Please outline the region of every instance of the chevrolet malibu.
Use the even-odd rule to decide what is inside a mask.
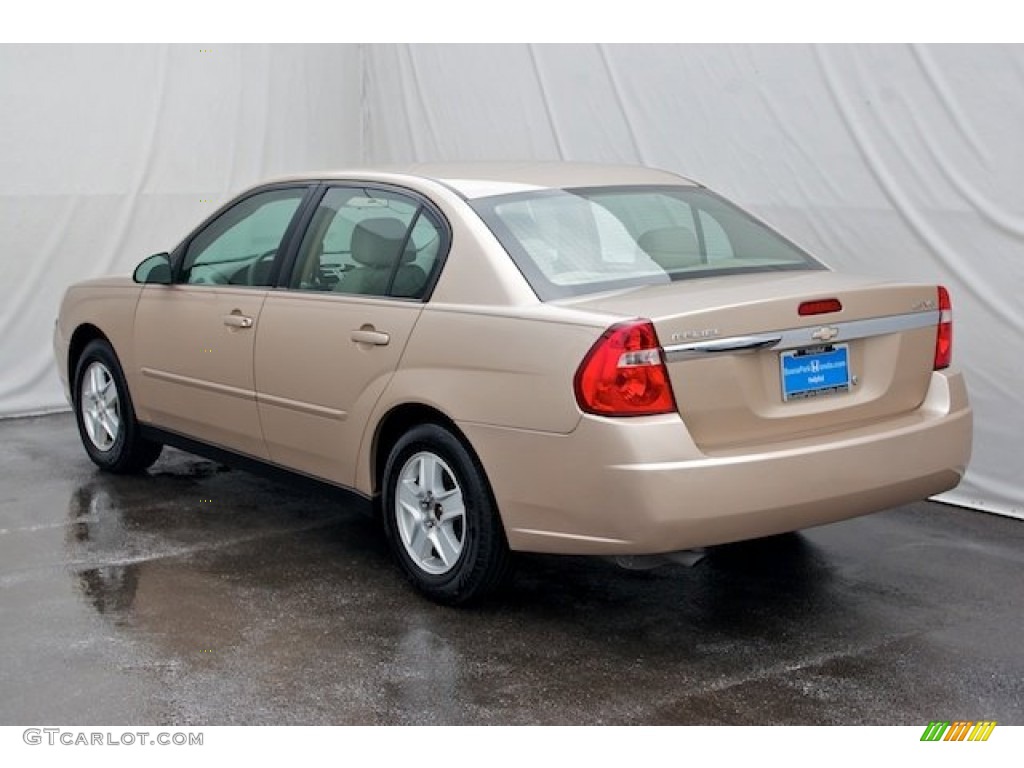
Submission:
[[[279,468],[354,492],[379,513],[396,560],[419,591],[451,605],[479,598],[503,582],[513,551],[620,556],[659,554],[797,530],[916,501],[956,486],[970,457],[972,416],[963,377],[952,365],[952,309],[944,287],[836,274],[772,229],[704,187],[670,173],[642,168],[553,164],[431,167],[294,176],[252,187],[213,214],[172,250],[143,260],[131,278],[104,278],[73,285],[63,298],[54,338],[58,366],[87,454],[101,469],[117,473],[142,471],[156,461],[164,444],[253,466]]]

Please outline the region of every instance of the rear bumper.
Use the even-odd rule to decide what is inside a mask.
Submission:
[[[958,485],[971,453],[972,415],[961,373],[945,371],[933,374],[926,399],[920,408],[897,418],[833,434],[760,446],[751,451],[702,453],[691,440],[680,418],[674,415],[635,419],[583,418],[574,433],[560,435],[460,423],[481,459],[495,494],[511,547],[516,550],[570,554],[651,554],[754,538],[828,523],[926,498]]]

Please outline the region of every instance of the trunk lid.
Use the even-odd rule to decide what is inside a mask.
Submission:
[[[639,317],[652,320],[663,348],[679,411],[697,445],[707,452],[722,451],[827,433],[888,418],[914,410],[922,404],[933,368],[938,313],[936,285],[901,283],[818,271],[797,273],[740,275],[697,279],[561,300],[558,305],[608,314],[610,321]],[[840,311],[800,316],[800,303],[836,298],[843,305]]]

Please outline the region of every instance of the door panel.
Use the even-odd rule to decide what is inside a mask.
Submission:
[[[346,486],[353,486],[357,453],[369,415],[394,372],[414,326],[422,310],[422,304],[330,294],[273,292],[265,302],[256,339],[255,374],[259,413],[271,461]]]
[[[357,456],[370,414],[395,370],[423,306],[421,301],[447,242],[440,220],[423,200],[396,190],[362,185],[339,184],[328,188],[318,205],[297,254],[293,271],[283,282],[292,290],[272,292],[268,297],[256,336],[255,375],[259,414],[272,461],[347,486],[353,486]]]
[[[252,361],[254,340],[267,292],[251,289],[209,288],[180,286],[146,286],[136,314],[136,358],[140,367],[138,400],[140,405],[140,416],[156,425],[259,458],[267,458],[256,407]]]

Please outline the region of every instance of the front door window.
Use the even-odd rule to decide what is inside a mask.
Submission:
[[[248,286],[270,286],[275,258],[290,223],[305,193],[304,188],[270,190],[248,197],[221,215],[194,238],[186,251],[179,282],[190,284],[210,284]]]

